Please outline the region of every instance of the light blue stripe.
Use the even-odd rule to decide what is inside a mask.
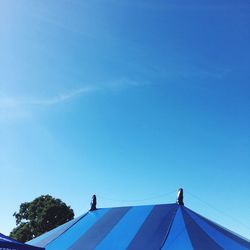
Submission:
[[[45,233],[40,236],[33,239],[25,243],[28,244],[36,246],[42,246],[38,243],[40,242],[47,238],[53,234],[61,230],[62,229],[66,228],[75,223],[75,221],[76,221],[82,216],[78,217],[63,224],[51,230],[46,233]]]
[[[134,207],[130,209],[130,210],[116,225],[111,231],[97,247],[96,250],[115,250],[120,249],[118,250],[126,249],[127,247],[135,236],[138,231],[145,220],[152,210],[154,206],[137,206],[139,207]]]
[[[69,248],[72,245],[90,228],[105,214],[111,209],[108,208],[106,209],[99,209],[95,211],[91,212],[90,212],[82,219],[78,222],[72,227],[60,236],[54,241],[53,241],[46,246],[46,250],[65,250]]]
[[[215,241],[216,241],[216,243],[222,247],[227,250],[248,250],[248,249],[237,242],[231,239],[220,232],[211,226],[202,219],[202,217],[200,217],[193,213],[189,210],[185,209],[188,213],[199,226]]]
[[[178,208],[178,210],[176,213],[175,218],[173,222],[169,233],[166,241],[162,249],[163,250],[179,250],[183,249],[188,250],[193,250],[192,244],[190,240],[187,232],[186,229],[182,213],[181,212],[181,208]]]

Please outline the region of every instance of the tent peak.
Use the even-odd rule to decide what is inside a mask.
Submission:
[[[177,199],[176,203],[180,205],[184,205],[183,198],[184,198],[183,193],[183,188],[179,188],[177,195]]]
[[[91,204],[90,211],[92,211],[96,210],[96,207],[97,201],[95,193],[92,197],[92,200],[90,206]]]

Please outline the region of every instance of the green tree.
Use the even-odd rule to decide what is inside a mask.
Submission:
[[[56,199],[49,195],[43,195],[30,202],[25,202],[20,205],[19,212],[15,212],[13,215],[15,218],[17,227],[14,228],[10,234],[10,237],[22,242],[25,242],[34,238],[74,218],[74,213],[72,209],[59,199]]]

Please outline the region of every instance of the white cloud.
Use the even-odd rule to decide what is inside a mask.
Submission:
[[[23,99],[23,104],[32,105],[36,105],[45,106],[57,104],[74,98],[81,95],[86,94],[97,91],[101,88],[94,86],[95,87],[87,86],[82,88],[81,88],[68,91],[68,92],[60,94],[50,98],[46,99],[39,99],[31,98],[24,100]]]
[[[111,90],[120,89],[126,87],[135,87],[141,85],[136,81],[124,78],[98,85],[91,85],[75,89],[50,97],[46,98],[30,97],[16,97],[5,95],[0,93],[0,120],[2,120],[27,116],[29,115],[28,108],[56,105],[64,102],[73,100],[74,98],[78,97],[99,91],[104,90]]]
[[[42,99],[43,98],[25,97],[12,97],[5,95],[0,95],[0,121],[2,122],[15,120],[19,118],[24,118],[30,117],[30,108],[36,107],[39,106],[50,106],[62,103],[63,102],[70,100],[78,96],[92,92],[96,91],[100,88],[94,87],[82,87],[82,88],[71,90],[67,92],[54,96],[50,98],[46,98]]]
[[[18,107],[23,106],[48,106],[57,104],[74,98],[78,96],[99,90],[101,88],[95,87],[84,87],[82,88],[76,89],[68,91],[68,92],[57,95],[50,98],[43,98],[45,99],[30,97],[12,97],[0,96],[0,111],[2,111],[6,109],[18,109]]]

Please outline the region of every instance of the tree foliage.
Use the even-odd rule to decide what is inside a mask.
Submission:
[[[20,205],[19,212],[15,212],[13,216],[15,217],[17,227],[14,228],[10,234],[10,237],[22,242],[25,242],[34,238],[62,224],[74,218],[74,213],[72,209],[59,199],[56,199],[49,195],[43,195],[30,202],[25,202]]]

